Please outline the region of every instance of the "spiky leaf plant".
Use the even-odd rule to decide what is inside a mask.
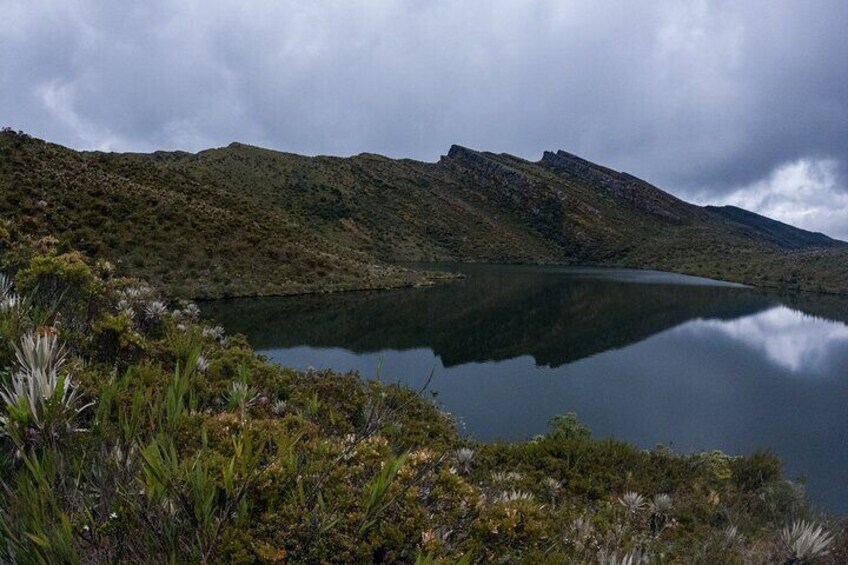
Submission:
[[[651,512],[649,524],[652,535],[658,535],[666,526],[669,518],[669,514],[673,506],[672,499],[668,494],[660,493],[654,496],[649,507]]]
[[[471,470],[471,466],[475,456],[475,452],[469,448],[460,448],[456,453],[458,468],[459,471],[464,474],[469,474]]]
[[[160,300],[152,300],[144,305],[144,311],[146,320],[153,322],[157,322],[163,318],[167,313],[167,306],[165,302]]]
[[[820,525],[814,524],[801,520],[783,528],[780,534],[781,541],[788,553],[787,565],[794,565],[804,563],[808,561],[828,554],[834,541],[833,535]]]
[[[287,402],[284,400],[278,400],[272,404],[271,408],[271,412],[275,417],[280,418],[284,416],[287,410]]]
[[[503,503],[510,503],[520,501],[531,501],[535,498],[533,494],[527,491],[514,489],[511,489],[500,494],[495,500],[496,502]]]
[[[600,561],[601,565],[647,565],[649,561],[646,555],[641,551],[643,550],[637,548],[625,553],[621,554],[614,552],[608,556],[601,556]]]
[[[249,385],[248,380],[249,376],[247,370],[244,366],[239,366],[239,380],[232,383],[230,388],[226,395],[226,400],[230,409],[237,410],[243,423],[247,414],[247,410],[252,407],[257,403],[259,396],[258,390]]]
[[[4,273],[0,273],[0,299],[4,298],[10,295],[13,291],[13,285],[11,277],[10,277]]]
[[[643,496],[633,491],[627,491],[619,499],[619,503],[626,508],[628,513],[631,515],[636,515],[647,506],[647,502]]]
[[[0,417],[0,433],[10,436],[19,448],[38,440],[52,442],[62,434],[75,428],[76,416],[92,404],[82,404],[79,391],[66,372],[61,370],[66,358],[66,350],[60,345],[56,334],[36,335],[30,333],[22,337],[20,346],[16,347],[17,366],[13,371],[9,383],[0,389],[0,403],[2,410]]]

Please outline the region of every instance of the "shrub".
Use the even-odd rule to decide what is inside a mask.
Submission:
[[[69,329],[80,331],[88,327],[92,302],[98,289],[99,282],[79,253],[68,253],[60,255],[40,255],[33,258],[27,267],[18,272],[15,279],[18,294],[29,298],[34,306],[60,318],[62,324]]]
[[[553,438],[560,439],[587,438],[591,437],[591,431],[589,427],[579,421],[577,414],[572,411],[564,415],[558,416],[551,419],[548,424],[549,429],[548,436]]]
[[[774,453],[767,451],[757,451],[748,457],[731,459],[730,464],[733,482],[741,489],[745,491],[755,491],[766,485],[779,479],[781,475],[781,463]]]
[[[124,314],[113,315],[107,314],[98,319],[92,327],[91,333],[95,346],[94,350],[98,359],[105,362],[115,362],[120,370],[125,370],[128,366],[139,360],[145,349],[145,341],[142,335],[135,330],[132,320]]]

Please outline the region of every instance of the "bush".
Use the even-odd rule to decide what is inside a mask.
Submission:
[[[764,486],[780,479],[781,475],[781,463],[775,454],[769,451],[758,451],[748,457],[732,459],[730,463],[733,481],[742,491],[756,491]]]
[[[549,429],[548,436],[553,438],[560,439],[589,438],[592,432],[588,426],[580,422],[575,412],[570,412],[564,415],[558,416],[551,419],[548,424]]]
[[[93,324],[91,332],[92,338],[95,344],[93,350],[99,361],[115,363],[120,370],[124,370],[130,365],[138,361],[145,350],[145,341],[143,337],[134,327],[133,321],[123,314],[112,315],[106,314]]]
[[[78,332],[88,328],[93,305],[92,301],[97,294],[100,284],[83,258],[79,253],[67,253],[59,255],[52,254],[35,256],[30,262],[28,266],[17,273],[15,281],[18,294],[30,300],[33,307],[40,309],[47,315],[52,315],[68,328]]]

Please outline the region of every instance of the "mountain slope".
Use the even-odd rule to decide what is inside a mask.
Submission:
[[[785,248],[798,249],[809,247],[836,247],[841,243],[819,232],[810,232],[734,206],[705,206],[707,211],[722,216],[751,229],[751,238],[762,238],[770,241]]]
[[[454,146],[436,163],[392,159],[368,153],[348,158],[302,156],[237,144],[196,153],[117,154],[75,151],[7,131],[0,135],[0,213],[37,234],[50,234],[93,255],[108,257],[127,274],[142,274],[182,295],[204,296],[278,294],[418,284],[427,281],[418,274],[391,265],[407,261],[457,261],[607,265],[660,269],[767,286],[848,293],[848,244],[802,230],[739,209],[694,206],[634,177],[606,168],[562,151],[545,153],[538,162]]]
[[[5,132],[0,138],[0,213],[28,234],[57,236],[66,247],[82,250],[92,256],[110,258],[123,274],[143,277],[178,294],[193,297],[256,294],[275,294],[399,286],[428,282],[420,274],[379,263],[366,254],[334,244],[302,226],[287,213],[236,191],[223,191],[185,179],[163,166],[171,157],[165,154],[126,157],[139,163],[129,175],[100,164],[98,157]]]

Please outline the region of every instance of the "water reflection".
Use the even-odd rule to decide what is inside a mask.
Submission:
[[[360,353],[390,349],[401,350],[424,347],[433,349],[447,367],[472,362],[505,360],[530,354],[539,365],[558,366],[604,351],[622,347],[694,318],[731,319],[764,310],[776,304],[774,299],[755,292],[710,283],[704,279],[648,271],[465,266],[469,279],[450,284],[423,289],[276,299],[248,299],[210,303],[206,310],[226,326],[246,334],[257,349],[293,347],[306,344],[315,347],[340,347]]]
[[[826,362],[832,353],[844,349],[848,340],[848,326],[841,323],[829,323],[819,318],[807,315],[783,306],[779,306],[760,314],[726,322],[703,321],[691,325],[688,329],[695,334],[702,332],[720,332],[747,344],[779,365],[795,373],[804,374],[827,374]]]
[[[848,399],[848,327],[840,321],[848,309],[842,299],[809,295],[783,297],[748,289],[683,284],[647,273],[475,267],[466,281],[429,289],[288,299],[230,301],[210,304],[205,309],[279,363],[303,368],[310,366],[359,371],[370,377],[382,360],[385,378],[419,387],[435,367],[439,402],[461,419],[463,430],[481,439],[522,439],[544,431],[548,418],[574,409],[598,436],[615,436],[646,448],[662,442],[682,451],[721,449],[730,453],[749,453],[760,448],[773,448],[783,457],[789,476],[806,475],[811,496],[826,508],[848,514],[848,411],[844,410]]]

